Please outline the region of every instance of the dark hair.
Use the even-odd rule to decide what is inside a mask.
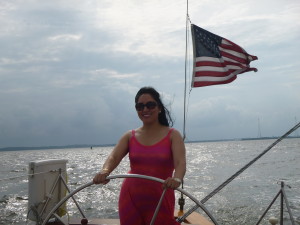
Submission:
[[[162,125],[167,126],[173,126],[173,121],[167,108],[165,107],[160,98],[160,94],[152,87],[142,87],[137,93],[135,97],[135,103],[137,103],[140,96],[144,94],[148,94],[151,95],[161,109],[161,111],[158,116],[159,123]]]

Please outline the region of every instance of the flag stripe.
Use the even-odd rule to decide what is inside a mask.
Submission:
[[[202,67],[197,67],[195,70],[195,76],[201,76],[199,75],[204,73],[198,73],[201,72],[213,72],[220,73],[220,76],[225,73],[232,70],[232,71],[244,69],[239,67],[238,68],[234,66],[221,67],[209,66],[200,66]]]
[[[193,87],[200,87],[213,85],[220,84],[226,84],[231,82],[235,80],[236,78],[236,76],[232,77],[232,78],[225,81],[217,81],[219,82],[213,81],[199,81],[201,82],[196,81],[193,83]]]
[[[241,59],[242,60],[248,60],[248,59],[245,54],[242,53],[238,51],[236,51],[230,48],[225,48],[221,46],[219,48],[223,54],[224,53],[225,53],[229,55],[233,55],[233,56]]]
[[[247,67],[247,64],[237,63],[236,61],[226,57],[218,58],[216,58],[203,56],[201,57],[197,57],[195,61],[196,61],[196,67],[208,65],[215,66],[233,65],[245,67]]]
[[[221,52],[222,57],[225,57],[230,59],[237,63],[241,63],[246,64],[248,60],[245,59],[240,57],[238,54],[231,54],[225,51],[224,50],[223,52],[221,48]]]
[[[219,45],[225,49],[234,50],[232,51],[238,52],[244,55],[245,51],[244,49],[232,42],[224,38],[223,37],[221,44]]]
[[[236,60],[231,59],[225,56],[223,56],[222,59],[229,64],[229,63],[234,64],[240,64],[246,67],[247,67],[247,63],[244,63],[236,62]]]
[[[242,70],[248,69],[248,67],[238,63],[227,62],[222,60],[218,60],[215,58],[206,57],[198,57],[196,60],[196,65],[194,69],[195,74],[194,75],[195,77],[202,76],[215,76],[219,77],[221,76],[225,76],[229,73],[233,72],[234,71],[242,72]],[[203,61],[203,58],[207,59]]]
[[[200,71],[196,72],[195,77],[194,75],[194,80],[200,81],[203,78],[201,77],[205,77],[204,81],[205,80],[209,79],[210,76],[211,80],[217,81],[221,79],[219,79],[217,78],[224,77],[220,80],[227,79],[231,77],[231,75],[237,75],[238,73],[242,73],[246,71],[248,69],[239,69],[241,70],[237,70],[219,71]]]
[[[194,63],[193,74],[192,87],[199,87],[218,84],[224,84],[229,83],[236,79],[236,75],[239,74],[250,71],[257,71],[257,68],[251,68],[249,65],[250,62],[257,59],[257,57],[248,54],[244,49],[232,42],[226,39],[214,34],[207,31],[192,24],[192,32],[194,51]]]
[[[208,81],[215,82],[223,82],[229,80],[237,75],[233,74],[235,73],[231,73],[227,76],[218,77],[212,76],[214,77],[210,76],[207,76],[195,77],[195,82],[205,81],[208,82]]]

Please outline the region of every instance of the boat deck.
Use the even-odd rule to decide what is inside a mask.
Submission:
[[[89,219],[88,221],[88,225],[120,225],[120,221],[117,219]],[[81,225],[81,219],[74,219],[69,222],[69,225]]]
[[[194,212],[195,213],[193,213],[187,217],[185,223],[181,223],[184,225],[188,224],[193,225],[213,225],[213,223],[212,223],[206,219],[206,218],[199,214]],[[120,225],[120,223],[119,219],[89,219],[88,221],[88,225]],[[69,223],[69,225],[81,225],[81,219],[71,219]],[[174,213],[175,218],[177,217],[178,213],[178,212],[176,209]]]
[[[120,221],[117,219],[90,219],[87,225],[120,225]],[[81,225],[81,224],[80,220],[74,220],[70,221],[69,225]],[[190,225],[203,225],[201,224],[192,224],[188,223]],[[181,224],[183,225],[187,225],[187,223],[183,223]]]

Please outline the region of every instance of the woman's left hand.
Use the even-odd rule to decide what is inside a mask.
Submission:
[[[181,180],[177,178],[172,177],[168,177],[170,178],[167,178],[163,184],[163,188],[169,188],[174,189],[178,188],[181,184]]]

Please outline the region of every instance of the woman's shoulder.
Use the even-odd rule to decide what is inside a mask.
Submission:
[[[123,139],[129,140],[131,138],[132,134],[134,131],[135,130],[129,130],[127,131],[122,135],[121,139],[122,139],[125,140]]]
[[[182,135],[181,134],[177,129],[173,128],[169,128],[171,133],[171,138],[182,138]]]

